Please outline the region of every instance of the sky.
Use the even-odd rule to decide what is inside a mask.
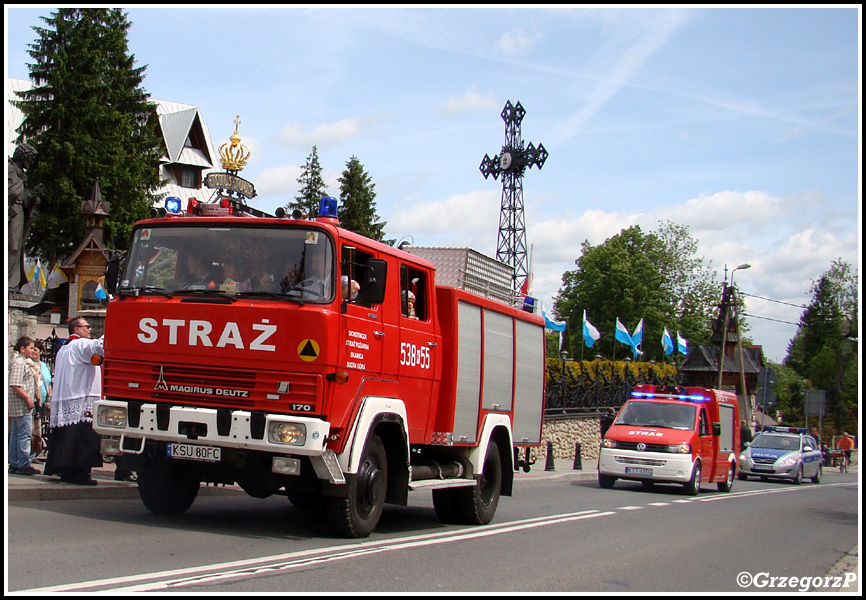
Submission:
[[[840,257],[859,271],[861,250],[861,8],[793,8],[423,7],[312,7],[175,8],[132,6],[129,11],[129,50],[146,69],[143,86],[152,98],[198,105],[216,146],[228,140],[240,115],[239,133],[253,154],[241,176],[255,184],[259,196],[250,203],[269,213],[295,198],[302,167],[316,144],[329,195],[339,197],[338,177],[351,157],[357,157],[375,184],[377,213],[386,224],[385,237],[421,245],[469,247],[495,257],[503,184],[478,170],[485,155],[498,156],[505,140],[505,124],[499,115],[508,100],[527,110],[520,129],[524,143],[543,144],[550,155],[541,169],[529,168],[523,179],[527,247],[532,247],[533,292],[550,314],[564,273],[574,269],[584,241],[596,246],[634,224],[651,233],[663,220],[686,225],[720,284],[738,264],[752,265],[735,273],[734,282],[745,296],[749,334],[771,361],[782,362],[814,282]],[[26,46],[37,38],[32,29],[55,7],[6,7],[7,77],[28,79]],[[614,336],[615,323],[593,323],[604,336]],[[644,346],[661,340],[662,332],[644,331]]]

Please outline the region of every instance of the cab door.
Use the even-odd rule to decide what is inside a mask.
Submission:
[[[383,349],[385,341],[384,311],[381,304],[374,304],[363,301],[365,280],[364,274],[367,261],[373,258],[372,254],[359,248],[345,246],[341,249],[342,257],[340,275],[337,294],[337,300],[342,303],[341,310],[343,314],[343,337],[338,366],[358,373],[361,379],[368,375],[381,375],[383,371]],[[348,289],[350,297],[352,288],[344,284],[344,277],[349,281],[355,281],[361,288],[360,292],[354,297],[343,298],[344,290]]]
[[[441,366],[439,358],[441,341],[436,327],[433,300],[432,279],[427,271],[410,264],[401,264],[400,271],[401,305],[399,318],[400,346],[398,372],[401,394],[406,406],[409,423],[410,443],[424,443],[428,430],[432,430],[432,420],[435,416],[430,409],[434,404],[433,399],[437,397]]]
[[[698,424],[700,451],[699,449],[702,465],[702,481],[712,482],[715,468],[715,451],[716,444],[713,436],[711,424],[706,407],[701,407]]]

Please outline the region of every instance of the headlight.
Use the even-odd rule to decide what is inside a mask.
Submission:
[[[747,453],[745,452],[741,452],[739,456],[739,460],[741,461],[745,461],[748,457]]]
[[[292,423],[275,423],[270,426],[268,438],[270,442],[275,443],[302,446],[305,442],[306,432],[304,424]]]
[[[616,442],[612,440],[606,438],[602,440],[602,444],[601,444],[603,448],[616,448]]]
[[[689,444],[683,443],[682,444],[672,445],[667,446],[667,452],[672,453],[691,454],[691,448]]]
[[[109,406],[105,406],[100,408],[97,414],[97,424],[100,426],[118,428],[126,428],[127,424],[127,412],[126,408]]]
[[[779,463],[782,466],[786,466],[795,464],[798,460],[798,456],[789,456],[780,460]]]

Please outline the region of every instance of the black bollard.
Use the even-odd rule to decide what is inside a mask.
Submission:
[[[575,449],[575,457],[573,465],[573,470],[582,470],[581,450],[581,446],[580,442],[576,442]]]
[[[554,457],[553,452],[553,442],[549,441],[547,444],[547,453],[546,460],[545,471],[555,471]]]

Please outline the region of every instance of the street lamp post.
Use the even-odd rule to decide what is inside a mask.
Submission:
[[[728,289],[733,289],[733,279],[734,273],[738,270],[748,269],[752,266],[747,263],[743,263],[732,270],[730,280],[730,285],[728,285],[727,279],[724,283],[722,306],[724,314],[723,319],[722,338],[719,356],[718,382],[717,389],[722,389],[722,384],[724,369],[724,364],[725,350],[727,335],[727,330],[729,319],[729,306],[731,293]]]

